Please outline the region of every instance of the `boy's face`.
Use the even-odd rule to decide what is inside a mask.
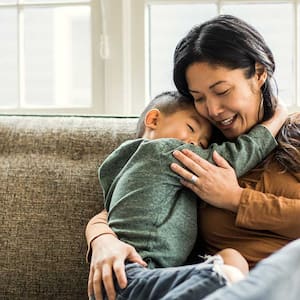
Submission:
[[[160,115],[159,121],[156,128],[154,138],[175,138],[180,140],[184,142],[202,146],[203,148],[207,148],[211,137],[212,132],[212,128],[210,123],[204,118],[199,115],[193,107],[184,110],[178,111],[169,115],[166,115],[162,113]]]

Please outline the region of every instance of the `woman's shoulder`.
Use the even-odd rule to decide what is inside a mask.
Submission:
[[[290,170],[285,170],[281,164],[277,160],[273,160],[265,166],[265,170],[262,177],[264,188],[265,186],[265,192],[271,193],[277,195],[281,195],[288,198],[300,198],[300,172],[294,172]]]

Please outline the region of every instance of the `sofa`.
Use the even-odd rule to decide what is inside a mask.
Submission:
[[[87,283],[89,268],[85,258],[87,248],[85,238],[85,227],[90,218],[103,209],[103,195],[98,181],[97,172],[99,166],[106,156],[125,140],[133,138],[137,121],[136,117],[72,116],[18,116],[0,115],[0,200],[1,206],[0,289],[0,299],[4,300],[31,299],[64,299],[87,299]]]

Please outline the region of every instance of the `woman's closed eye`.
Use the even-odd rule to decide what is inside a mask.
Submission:
[[[205,97],[196,97],[198,98],[194,98],[194,102],[196,103],[199,102],[203,102],[205,99]]]
[[[220,91],[216,92],[218,91],[214,92],[216,93],[216,95],[220,96],[225,95],[229,93],[230,89],[225,89],[227,90]]]

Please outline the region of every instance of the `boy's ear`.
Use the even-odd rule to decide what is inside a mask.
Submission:
[[[256,63],[255,65],[255,69],[258,81],[260,87],[264,84],[266,80],[268,75],[267,74],[266,68],[261,64],[260,63]]]
[[[156,129],[155,128],[157,127],[159,120],[161,112],[157,109],[150,109],[152,110],[148,111],[145,117],[144,122],[146,128]]]

